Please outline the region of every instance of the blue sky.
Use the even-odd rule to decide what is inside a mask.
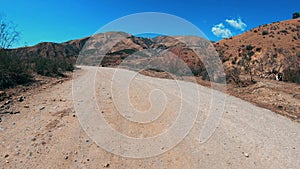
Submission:
[[[80,38],[91,35],[104,25],[118,18],[131,14],[143,12],[161,12],[175,15],[187,20],[195,25],[203,31],[210,40],[217,41],[223,37],[236,35],[242,32],[266,23],[290,19],[293,12],[300,11],[300,0],[273,1],[269,0],[245,0],[241,1],[237,0],[210,0],[206,1],[196,0],[100,0],[50,0],[52,1],[32,0],[28,1],[22,0],[0,0],[0,15],[5,15],[7,19],[17,24],[19,30],[22,34],[21,41],[14,47],[23,46],[26,44],[31,45],[46,41],[59,42]]]

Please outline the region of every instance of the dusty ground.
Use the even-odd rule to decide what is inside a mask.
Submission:
[[[11,107],[18,114],[1,114],[0,133],[0,168],[296,168],[300,165],[298,160],[300,156],[299,152],[300,128],[299,124],[265,109],[262,109],[230,96],[227,96],[225,110],[219,126],[213,136],[204,144],[199,144],[198,139],[201,127],[205,118],[205,108],[209,103],[209,99],[203,100],[203,113],[198,118],[195,126],[187,137],[176,147],[161,155],[152,158],[140,159],[123,158],[105,151],[89,138],[80,125],[73,108],[72,87],[72,81],[63,81],[59,80],[54,83],[48,83],[36,88],[28,90],[18,94],[27,98],[21,102],[15,100]],[[116,112],[111,106],[111,94],[102,86],[98,89],[108,93],[99,100],[105,102],[104,115],[117,130],[133,136],[140,136],[141,128],[135,125],[131,126],[126,123],[115,123],[121,120],[118,116],[114,116]],[[141,95],[144,91],[160,85],[174,82],[162,79],[155,80],[146,87],[138,81],[136,91],[132,93],[135,98]],[[152,129],[147,130],[149,135],[154,134],[166,126],[163,122],[161,127],[154,125]],[[199,86],[203,92],[203,98],[210,94],[209,89]],[[80,70],[79,78],[89,74],[89,70]],[[110,69],[106,69],[104,76],[109,79]],[[151,80],[141,75],[143,82]],[[172,108],[176,108],[176,104],[165,111],[172,112]],[[85,82],[84,86],[90,84]]]
[[[293,120],[293,121],[300,122],[300,85],[293,83],[288,83],[274,80],[256,79],[257,83],[243,88],[237,88],[231,85],[228,86],[228,92],[232,95],[253,103],[259,106],[273,111],[277,113],[287,117]]]
[[[288,83],[280,81],[264,79],[259,78],[255,78],[256,83],[249,85],[246,87],[238,87],[234,84],[226,84],[227,93],[229,94],[250,102],[260,107],[268,109],[287,117],[296,122],[300,122],[300,85],[295,83]],[[201,77],[175,77],[165,72],[159,72],[151,71],[148,70],[140,72],[145,75],[153,77],[157,77],[171,79],[175,79],[187,81],[197,81],[197,83],[204,86],[211,87],[211,83],[208,81],[202,80]],[[242,76],[244,80],[250,79],[250,77]],[[215,85],[216,89],[217,89],[218,84]]]

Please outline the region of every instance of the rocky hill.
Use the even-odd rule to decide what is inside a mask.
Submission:
[[[238,36],[222,40],[214,44],[223,62],[223,64],[226,70],[235,70],[255,75],[264,78],[275,79],[275,76],[282,72],[283,76],[283,80],[300,83],[300,19],[296,19],[280,22],[276,22],[269,24],[260,26]]]
[[[210,55],[217,55],[216,53],[210,52],[213,47],[209,41],[201,38],[188,36],[176,37],[160,36],[152,39],[148,38],[137,37],[121,32],[109,32],[107,33],[102,33],[92,36],[59,44],[55,43],[42,43],[32,47],[21,48],[13,50],[14,54],[19,57],[69,58],[74,63],[79,54],[81,57],[77,59],[77,64],[82,64],[108,66],[121,66],[140,69],[147,67],[172,73],[178,75],[194,75],[201,76],[205,79],[209,79],[207,76],[207,71],[214,71],[218,61],[211,59]],[[213,44],[219,55],[223,64],[228,80],[231,77],[236,80],[239,76],[244,74],[262,78],[275,79],[275,76],[282,75],[285,81],[300,83],[300,19],[295,19],[281,22],[276,22],[269,24],[260,26],[238,36],[222,40]],[[216,71],[211,73],[215,76],[210,79],[216,81],[225,76]],[[201,49],[192,49],[193,44],[195,46],[201,46]],[[187,64],[190,69],[185,69]]]
[[[238,36],[226,39],[213,43],[200,37],[186,36],[168,37],[170,36],[159,36],[155,38],[148,38],[138,37],[122,32],[112,32],[102,33],[92,36],[59,44],[55,43],[42,43],[35,46],[21,48],[10,50],[13,55],[18,57],[11,57],[5,61],[0,57],[0,89],[10,88],[31,80],[32,72],[28,72],[29,76],[23,72],[29,67],[33,67],[33,73],[37,73],[41,80],[46,76],[59,75],[67,71],[71,71],[73,67],[68,66],[69,62],[85,65],[91,65],[107,67],[120,67],[138,71],[149,76],[168,78],[174,78],[174,74],[180,76],[178,79],[189,81],[195,78],[200,85],[209,86],[213,84],[206,80],[218,82],[224,80],[225,75],[228,83],[232,82],[233,85],[227,85],[227,93],[248,101],[288,117],[299,122],[300,112],[299,100],[300,92],[299,81],[300,73],[300,19],[295,19],[260,26]],[[279,75],[283,75],[283,81],[299,83],[287,83],[273,80]],[[10,69],[15,67],[19,69],[15,71],[6,73],[1,68]],[[218,63],[222,63],[226,74],[215,70],[221,70]],[[0,92],[0,100],[12,94],[4,94]],[[254,84],[249,80],[252,75],[256,83]],[[214,76],[209,77],[207,72],[209,72]],[[190,76],[196,74],[196,78]]]
[[[83,47],[85,43],[89,38],[84,38],[82,39],[76,40],[72,40],[67,42],[61,43],[43,42],[31,47],[24,47],[11,50],[12,53],[17,57],[24,58],[28,58],[41,57],[53,59],[56,58],[71,58],[76,59],[80,51]]]

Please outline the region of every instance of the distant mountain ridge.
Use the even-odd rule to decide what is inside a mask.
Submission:
[[[189,66],[193,74],[203,76],[207,79],[207,73],[206,68],[213,67],[212,65],[205,67],[202,59],[210,59],[204,58],[199,59],[194,51],[186,46],[180,39],[187,41],[192,44],[195,43],[200,44],[205,48],[209,48],[212,44],[207,40],[194,37],[178,37],[160,36],[153,38],[147,38],[137,37],[121,32],[109,32],[107,33],[101,33],[93,36],[61,43],[53,43],[45,42],[32,47],[27,47],[10,50],[18,57],[36,57],[59,58],[69,58],[74,64],[79,55],[80,51],[85,51],[81,54],[91,55],[98,59],[96,55],[103,55],[101,66],[117,66],[122,63],[125,65],[137,66],[145,66],[143,62],[153,56],[159,56],[159,59],[152,66],[158,65],[173,64],[173,70],[169,69],[171,73],[182,75],[186,75],[186,71],[182,65],[174,69],[174,66],[178,66],[177,62],[170,61],[170,54],[162,55],[161,52],[166,50],[176,55]],[[273,78],[276,74],[281,73],[285,76],[283,80],[300,83],[300,19],[295,19],[286,21],[272,23],[258,27],[240,35],[213,43],[213,45],[218,53],[227,75],[232,74],[234,71],[237,75],[250,73],[251,75],[263,78]],[[77,63],[88,62],[98,64],[86,58]]]

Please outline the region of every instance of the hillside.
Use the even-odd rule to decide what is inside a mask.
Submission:
[[[200,37],[186,36],[168,37],[170,36],[159,36],[155,38],[148,38],[138,37],[122,32],[114,32],[100,33],[93,36],[67,42],[59,44],[55,43],[42,43],[35,46],[15,49],[10,52],[19,59],[13,62],[17,65],[20,59],[29,63],[38,65],[37,72],[41,75],[60,75],[62,70],[73,70],[68,64],[76,64],[109,67],[119,67],[137,71],[141,73],[149,76],[173,79],[178,78],[189,81],[195,77],[198,83],[207,86],[212,84],[208,81],[217,82],[222,81],[226,76],[227,82],[228,93],[261,106],[272,110],[278,113],[289,117],[294,120],[299,121],[300,116],[299,112],[300,108],[299,101],[300,89],[298,84],[286,83],[287,82],[294,82],[299,83],[300,71],[300,19],[272,23],[255,28],[238,36],[226,39],[213,43]],[[219,61],[217,56],[219,56],[225,71],[225,76],[220,70],[218,66]],[[10,75],[15,81],[12,83],[18,83],[19,76]],[[282,75],[283,82],[275,81],[276,76]],[[7,76],[3,76],[3,81],[7,83]],[[208,76],[208,70],[212,76]],[[19,82],[23,83],[26,79]],[[214,52],[214,46],[217,52]],[[24,70],[18,70],[19,73]],[[190,49],[195,46],[199,47]],[[250,80],[252,76],[253,81]]]
[[[232,70],[236,69],[241,72],[246,73],[247,64],[242,62],[249,58],[249,68],[252,74],[261,78],[274,79],[276,74],[283,73],[283,80],[300,83],[300,23],[300,19],[293,19],[295,20],[282,21],[260,26],[238,36],[222,40],[214,44],[219,54],[223,61],[223,64],[226,70]]]
[[[146,62],[152,60],[151,66],[163,69],[168,72],[178,75],[191,75],[190,71],[184,69],[185,64],[179,64],[178,59],[172,55],[175,55],[188,65],[191,70],[193,75],[200,76],[209,81],[206,70],[207,67],[215,67],[211,65],[204,66],[202,62],[208,60],[207,54],[201,54],[206,52],[211,44],[207,40],[197,37],[176,37],[160,36],[152,39],[148,38],[137,37],[121,32],[109,32],[107,33],[102,33],[89,37],[59,44],[53,43],[42,43],[35,46],[13,50],[14,54],[19,57],[68,58],[74,63],[80,52],[83,51],[80,55],[88,57],[81,57],[77,62],[81,64],[87,64],[91,65],[96,64],[106,67],[117,66],[129,67],[131,68],[136,67],[140,68],[145,67]],[[282,74],[284,81],[300,83],[300,69],[300,19],[293,20],[283,21],[260,26],[238,36],[222,40],[213,44],[221,59],[226,73],[228,82],[231,82],[231,77],[237,78],[241,75],[246,74],[265,79],[275,79],[275,75]],[[202,46],[202,51],[196,51],[188,47],[194,44]],[[214,72],[215,76],[213,81],[217,81],[222,76],[219,72]],[[182,42],[189,42],[188,46]],[[157,58],[153,62],[153,57]]]
[[[47,58],[53,59],[58,58],[63,58],[61,59],[68,58],[73,59],[77,58],[78,55],[80,51],[83,47],[85,43],[89,38],[85,38],[77,40],[72,40],[67,42],[61,43],[43,42],[31,47],[24,47],[11,50],[10,51],[15,57],[26,58],[42,57]]]

